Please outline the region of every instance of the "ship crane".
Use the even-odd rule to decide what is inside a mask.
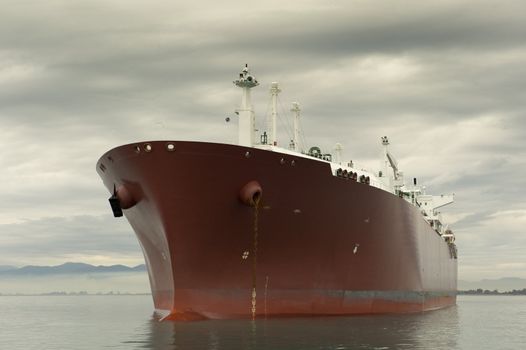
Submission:
[[[382,144],[384,148],[385,157],[389,163],[389,164],[393,170],[393,175],[395,180],[398,180],[400,174],[398,168],[398,164],[396,160],[393,155],[389,152],[388,147],[389,143],[388,138],[387,136],[384,136],[380,139],[382,140]]]

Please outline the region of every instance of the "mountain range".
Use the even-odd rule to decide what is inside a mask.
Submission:
[[[63,264],[55,266],[39,266],[29,265],[18,268],[13,266],[5,265],[0,265],[0,276],[19,276],[34,275],[38,276],[47,275],[72,274],[105,273],[128,272],[146,272],[146,268],[144,264],[138,265],[134,267],[130,267],[123,265],[116,265],[106,266],[100,265],[96,266],[83,263],[68,262]]]
[[[112,265],[108,266],[100,265],[96,266],[84,263],[68,262],[63,264],[54,266],[38,266],[30,265],[21,267],[17,267],[8,265],[0,265],[0,278],[33,277],[56,276],[75,275],[80,276],[91,275],[112,276],[123,273],[130,273],[134,272],[146,274],[146,266],[142,264],[132,267],[121,265]],[[520,290],[526,288],[526,279],[511,277],[506,277],[497,279],[485,279],[478,281],[470,281],[458,280],[458,289],[466,291],[479,289],[487,290],[510,291],[515,289]]]

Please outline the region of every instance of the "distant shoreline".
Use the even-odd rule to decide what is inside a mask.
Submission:
[[[458,291],[457,294],[460,295],[526,295],[526,288],[519,290],[513,289],[515,290],[500,292],[497,290],[488,290],[478,289],[474,290]]]
[[[60,292],[38,293],[0,293],[0,297],[5,296],[9,297],[12,296],[140,296],[151,295],[151,293],[140,293],[118,292],[110,292],[102,293],[104,292],[90,293],[82,291],[80,292]]]

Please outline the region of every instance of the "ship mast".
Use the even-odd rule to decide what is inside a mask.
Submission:
[[[258,82],[249,72],[248,65],[247,63],[239,75],[239,78],[233,82],[237,86],[243,89],[242,95],[241,106],[237,111],[239,116],[238,133],[238,144],[241,146],[252,147],[254,143],[255,123],[255,117],[251,102],[250,89],[260,84]]]
[[[342,160],[342,153],[343,147],[341,143],[336,143],[335,146],[334,150],[335,152],[335,163],[337,163],[341,165]]]
[[[279,83],[277,82],[272,82],[271,85],[270,91],[272,99],[271,125],[270,127],[271,131],[271,145],[276,146],[277,146],[277,130],[276,126],[277,114],[277,100],[278,94],[282,91],[279,87]]]
[[[293,101],[292,105],[291,112],[294,112],[293,126],[294,128],[293,140],[294,150],[298,152],[303,152],[302,145],[300,145],[299,128],[300,109],[299,103]]]

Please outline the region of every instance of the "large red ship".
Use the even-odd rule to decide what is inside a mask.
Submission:
[[[341,161],[341,147],[337,147],[335,155],[323,154],[317,146],[303,152],[298,130],[300,110],[298,104],[293,104],[294,133],[288,149],[278,147],[276,139],[276,98],[280,91],[277,83],[271,84],[272,112],[269,134],[265,133],[255,142],[254,114],[250,100],[250,89],[259,85],[246,66],[234,83],[243,90],[242,105],[236,112],[239,116],[239,145],[198,142],[174,141],[147,141],[117,147],[104,154],[97,163],[97,171],[111,194],[110,203],[115,217],[125,215],[137,235],[145,257],[155,308],[164,319],[240,318],[300,315],[332,315],[417,312],[456,304],[457,254],[453,233],[443,225],[438,208],[454,201],[451,195],[430,196],[414,180],[407,186],[394,158],[389,151],[387,137],[382,137],[385,158],[379,171],[367,171]]]

